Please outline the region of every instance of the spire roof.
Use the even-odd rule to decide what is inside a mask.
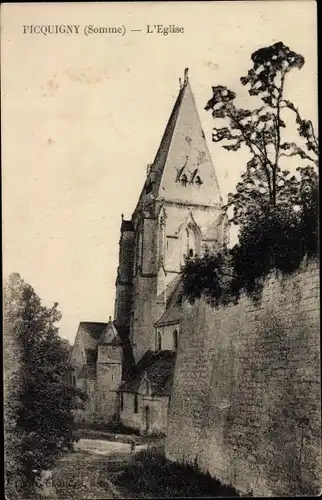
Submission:
[[[186,202],[209,206],[222,205],[222,200],[216,175],[200,120],[195,101],[191,88],[188,76],[188,69],[186,68],[184,74],[184,82],[180,85],[180,89],[162,138],[153,163],[149,171],[145,185],[141,194],[137,209],[141,206],[144,200],[153,194],[153,198],[162,198],[169,201]]]

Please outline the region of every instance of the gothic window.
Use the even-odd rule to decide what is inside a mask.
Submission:
[[[138,413],[138,395],[136,392],[134,395],[134,413]]]
[[[173,350],[177,351],[178,345],[178,331],[175,329],[173,333]]]
[[[180,181],[183,186],[187,186],[186,185],[188,181],[187,177],[184,173],[181,177]]]

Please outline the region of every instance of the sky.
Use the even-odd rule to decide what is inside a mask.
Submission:
[[[58,301],[62,316],[59,334],[73,342],[80,321],[106,321],[113,312],[121,214],[130,219],[144,182],[147,164],[152,163],[179,89],[179,82],[185,67],[189,67],[189,76],[224,200],[237,183],[245,165],[245,153],[228,152],[211,142],[212,117],[203,110],[214,85],[225,85],[238,94],[240,106],[248,107],[252,102],[239,80],[251,66],[251,52],[280,41],[305,57],[306,62],[301,71],[293,70],[287,81],[286,96],[297,104],[303,114],[317,125],[317,63],[316,4],[312,1],[261,1],[257,2],[154,2],[27,4],[2,4],[1,31],[2,127],[3,270],[5,279],[12,272],[17,272],[32,285],[47,307]],[[80,35],[23,35],[23,25],[80,25]],[[146,34],[146,24],[176,25],[185,29],[183,34]],[[85,36],[85,25],[101,27],[125,26],[126,34],[101,34]],[[143,29],[135,33],[130,29]]]

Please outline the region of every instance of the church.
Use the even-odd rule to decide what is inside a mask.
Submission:
[[[78,412],[77,417],[80,422],[92,423],[116,421],[142,434],[162,434],[166,432],[168,410],[177,351],[180,347],[180,325],[182,314],[180,302],[182,290],[181,269],[185,256],[200,255],[207,248],[214,253],[223,245],[228,243],[228,221],[223,209],[223,204],[214,166],[207,145],[189,80],[187,68],[184,77],[154,160],[147,168],[145,183],[133,214],[130,220],[121,219],[119,247],[119,265],[117,270],[114,321],[111,317],[108,323],[80,323],[71,353],[72,383],[86,392],[88,396],[84,409]]]

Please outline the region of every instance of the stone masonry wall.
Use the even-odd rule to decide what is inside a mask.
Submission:
[[[150,411],[150,417],[149,434],[156,433],[165,433],[166,431],[168,408],[169,398],[166,396],[162,397],[154,396],[147,396],[138,394],[138,412],[134,413],[134,393],[123,393],[123,409],[120,413],[120,420],[123,425],[138,430],[141,434],[145,434],[146,429],[145,414],[144,416],[145,407],[148,407]]]
[[[182,323],[169,414],[166,445],[167,458],[182,462],[196,460],[201,468],[243,493],[251,493],[258,496],[318,494],[321,487],[320,331],[319,322],[319,270],[316,262],[308,262],[288,278],[269,277],[266,281],[261,300],[257,304],[244,295],[237,304],[213,309],[203,301],[196,302],[194,306],[185,304],[186,314]]]

